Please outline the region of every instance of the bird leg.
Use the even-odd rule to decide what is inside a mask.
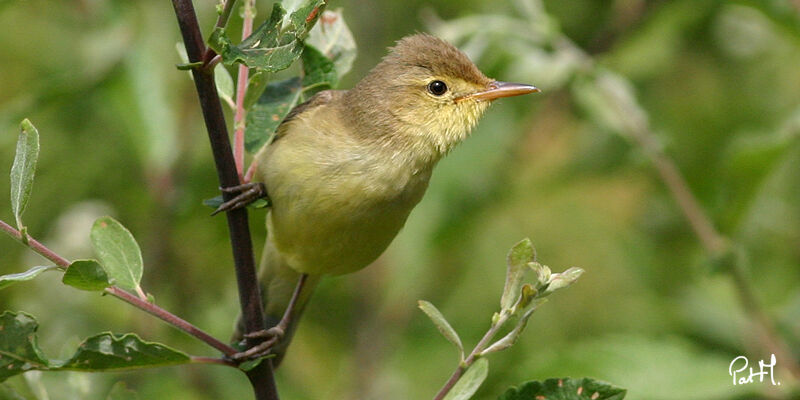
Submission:
[[[234,354],[231,358],[235,361],[244,361],[250,359],[254,359],[268,355],[271,348],[282,340],[293,319],[294,310],[309,274],[302,274],[299,279],[288,305],[280,321],[276,326],[263,330],[247,333],[243,335],[247,340],[262,339],[262,342],[242,352]]]
[[[223,203],[211,214],[212,216],[224,211],[230,211],[244,207],[259,199],[264,198],[269,199],[264,184],[260,182],[251,182],[243,184],[219,189],[223,192],[226,193],[238,194],[234,198]]]

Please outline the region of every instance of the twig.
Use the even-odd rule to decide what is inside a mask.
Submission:
[[[112,286],[105,289],[105,292],[126,302],[154,316],[210,345],[227,356],[237,353],[237,350],[215,338],[199,328],[152,303],[141,299],[116,286]]]
[[[223,358],[202,357],[196,356],[191,356],[190,358],[192,363],[203,364],[216,364],[226,366],[237,367],[236,363],[230,360]]]
[[[244,104],[246,94],[248,86],[249,69],[245,64],[240,64],[238,68],[237,80],[236,103],[236,109],[234,119],[235,134],[234,135],[234,156],[237,172],[241,183],[246,183],[244,175],[244,148],[245,120],[246,112]],[[244,0],[244,14],[242,30],[242,39],[249,37],[252,32],[253,22],[255,11],[255,0]]]
[[[224,0],[224,5],[222,11],[221,11],[215,24],[215,28],[221,28],[226,26],[232,12],[234,6],[237,0]],[[203,65],[209,65],[210,63],[217,55],[215,51],[209,47],[206,48],[202,58]]]
[[[265,328],[265,320],[263,315],[246,210],[242,208],[226,213],[236,272],[241,310],[246,332],[255,332]],[[221,188],[240,184],[231,149],[222,108],[211,71],[193,68],[192,72],[209,137]],[[172,0],[190,63],[199,61],[207,51],[191,0]],[[266,360],[246,373],[255,392],[257,400],[278,400],[271,360]],[[230,200],[234,195],[222,192],[225,201]]]
[[[236,349],[220,341],[209,334],[190,323],[156,305],[127,292],[116,286],[112,286],[105,289],[105,292],[126,302],[158,318],[200,340],[229,356],[238,353]],[[57,254],[47,247],[31,237],[27,237],[27,244],[22,240],[22,236],[20,232],[0,219],[0,228],[15,239],[31,248],[32,250],[53,262],[62,269],[66,269],[72,263]]]
[[[443,386],[434,398],[434,400],[443,400],[447,394],[455,385],[464,373],[475,361],[493,338],[509,318],[511,314],[505,313],[501,313],[498,319],[491,327],[473,349],[466,359],[462,362],[458,366],[451,375],[447,382]]]
[[[59,267],[65,269],[70,265],[70,262],[66,259],[60,256],[39,242],[28,235],[27,240],[27,244],[23,239],[19,231],[1,220],[0,221],[0,229],[1,229],[17,240],[26,245],[33,250],[47,259],[51,261]]]

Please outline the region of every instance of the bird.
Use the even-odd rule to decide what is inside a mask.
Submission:
[[[366,267],[382,254],[403,227],[412,210],[421,200],[437,163],[468,135],[494,99],[539,92],[535,86],[497,81],[486,77],[465,53],[446,41],[429,34],[418,33],[399,39],[382,60],[351,89],[321,91],[291,110],[278,127],[272,140],[255,154],[253,163],[255,170],[252,183],[222,190],[240,194],[222,206],[222,210],[241,206],[256,197],[268,197],[270,207],[266,218],[267,236],[260,261],[259,282],[268,329],[244,336],[251,338],[272,338],[238,355],[238,360],[275,353],[273,364],[277,365],[283,357],[293,332],[314,288],[323,276],[352,273]],[[234,341],[242,338],[244,330],[240,319]]]

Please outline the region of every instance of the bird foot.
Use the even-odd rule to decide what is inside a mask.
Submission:
[[[250,204],[259,199],[268,197],[264,184],[260,182],[252,182],[220,189],[224,193],[238,194],[234,198],[223,203],[211,214],[212,216],[224,211],[229,211],[245,207]]]
[[[242,352],[236,353],[230,357],[233,361],[240,362],[255,359],[269,355],[272,348],[281,341],[285,334],[284,329],[277,327],[273,327],[268,329],[258,331],[245,334],[244,337],[249,340],[253,340],[257,339],[262,341],[256,345]]]

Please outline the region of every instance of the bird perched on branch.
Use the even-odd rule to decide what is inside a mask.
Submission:
[[[259,276],[267,321],[272,328],[247,337],[261,337],[265,341],[235,357],[245,359],[270,353],[277,354],[276,364],[282,358],[297,322],[316,284],[322,276],[344,274],[360,270],[375,260],[387,247],[402,228],[415,205],[421,200],[436,163],[466,137],[493,100],[540,91],[532,85],[501,82],[487,78],[461,51],[441,39],[425,34],[416,34],[399,40],[386,57],[351,90],[324,90],[293,109],[278,128],[274,139],[257,153],[254,159],[256,170],[253,183],[225,190],[242,194],[220,207],[224,210],[243,205],[256,197],[268,197],[271,205],[267,218],[268,237],[263,252]],[[241,338],[241,325],[235,338]]]

